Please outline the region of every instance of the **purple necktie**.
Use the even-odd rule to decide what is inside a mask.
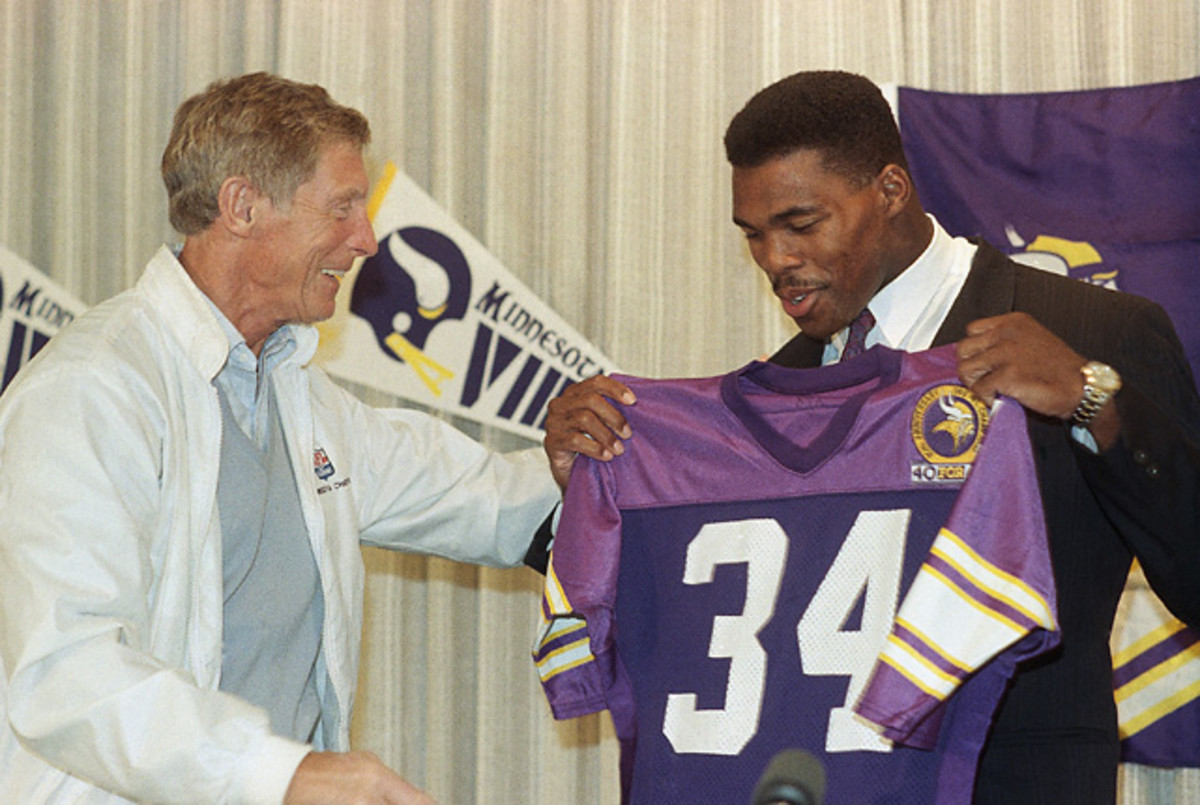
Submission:
[[[865,309],[856,317],[850,325],[847,340],[840,359],[844,360],[862,354],[865,350],[866,337],[875,324],[875,319],[869,309]]]

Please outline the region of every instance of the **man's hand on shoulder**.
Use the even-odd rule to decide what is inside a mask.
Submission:
[[[567,387],[560,396],[549,402],[545,426],[544,448],[550,461],[552,472],[559,486],[565,490],[576,455],[581,454],[597,459],[607,461],[625,450],[620,440],[631,438],[632,432],[624,416],[610,401],[615,400],[627,405],[635,403],[635,397],[630,389],[622,383],[604,375],[598,375]]]
[[[998,393],[1013,398],[1029,410],[1068,422],[1084,396],[1084,379],[1081,370],[1088,360],[1026,313],[1009,313],[975,321],[966,327],[967,334],[957,345],[958,371],[963,383],[990,405]],[[1099,410],[1088,426],[1100,450],[1104,450],[1115,443],[1121,426],[1115,406],[1110,401]]]
[[[350,805],[435,805],[435,801],[428,795],[413,786],[387,767],[373,754],[366,752],[337,753],[333,752],[313,752],[306,756],[297,768],[284,798],[284,805],[321,805],[334,802]]]

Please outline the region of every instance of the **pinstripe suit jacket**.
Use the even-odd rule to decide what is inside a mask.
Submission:
[[[1066,424],[1029,413],[1028,424],[1042,493],[1057,585],[1063,643],[1059,651],[1020,670],[1000,709],[980,765],[976,803],[1092,804],[1115,801],[1115,775],[1119,752],[1108,640],[1115,609],[1134,554],[1139,558],[1152,585],[1176,615],[1193,624],[1200,623],[1200,523],[1197,515],[1200,400],[1180,343],[1165,312],[1154,303],[1017,264],[982,242],[963,288],[936,337],[934,347],[962,339],[969,321],[1014,311],[1027,312],[1083,356],[1113,365],[1125,383],[1116,400],[1123,426],[1119,443],[1100,457],[1075,443]],[[819,365],[824,344],[800,334],[770,359],[786,366],[807,367]]]

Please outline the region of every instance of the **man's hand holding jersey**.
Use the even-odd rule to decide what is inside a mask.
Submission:
[[[553,475],[561,488],[565,489],[576,456],[580,454],[599,460],[607,461],[624,452],[623,440],[632,437],[631,428],[622,413],[613,405],[612,400],[628,405],[636,401],[633,392],[624,384],[605,375],[598,375],[584,381],[571,385],[558,397],[549,403],[545,427],[544,447],[550,462]]]

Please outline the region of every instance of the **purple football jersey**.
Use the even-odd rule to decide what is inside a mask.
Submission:
[[[1017,663],[1057,644],[1054,589],[1041,505],[1021,407],[1007,400],[990,411],[956,380],[953,347],[912,354],[877,347],[852,360],[819,369],[789,369],[758,362],[721,377],[657,381],[625,378],[639,401],[623,410],[635,432],[624,455],[609,463],[578,461],[566,495],[543,598],[543,633],[534,655],[547,697],[558,719],[609,709],[622,747],[622,786],[627,803],[746,802],[773,755],[789,747],[807,750],[826,768],[826,803],[969,803],[977,761],[999,699]]]

